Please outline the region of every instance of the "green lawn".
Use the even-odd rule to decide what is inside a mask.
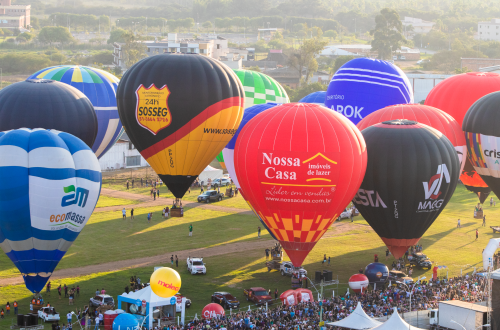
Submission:
[[[136,220],[133,224],[122,221],[119,212],[105,212],[94,215],[89,223],[60,264],[59,269],[115,260],[134,258],[142,255],[151,256],[171,251],[218,244],[235,240],[256,240],[256,227],[260,224],[254,216],[211,211],[197,208],[187,209],[185,218],[163,221],[157,209],[138,209]],[[488,202],[484,207],[488,227],[481,227],[481,220],[473,220],[473,209],[478,200],[476,196],[459,185],[450,203],[421,240],[424,250],[433,262],[448,266],[450,276],[459,275],[461,270],[465,273],[482,267],[481,253],[491,237],[500,237],[499,233],[493,235],[490,225],[500,225],[495,219],[499,218],[500,208],[490,207]],[[248,250],[243,253],[206,258],[208,272],[207,276],[190,276],[185,270],[185,262],[181,259],[180,272],[183,282],[181,292],[193,300],[193,306],[187,314],[191,316],[199,314],[214,290],[228,290],[243,302],[241,291],[245,288],[256,285],[271,289],[278,288],[281,292],[290,287],[290,279],[275,272],[268,273],[264,265],[264,250]],[[342,284],[338,287],[329,287],[325,294],[330,296],[332,288],[343,294],[349,277],[373,261],[373,254],[378,254],[381,262],[391,265],[393,259],[385,260],[385,246],[375,233],[371,231],[365,220],[358,216],[354,223],[362,226],[340,234],[337,229],[330,229],[305,260],[304,266],[312,278],[315,271],[329,268]],[[122,293],[131,275],[136,275],[146,282],[153,270],[151,267],[101,274],[53,282],[54,289],[59,283],[78,284],[82,287],[82,296],[77,302],[78,307],[83,305],[97,288],[105,288],[114,296]],[[25,308],[30,294],[22,285],[0,288],[0,304],[18,299]],[[10,261],[4,256],[0,256],[0,276],[9,276],[16,273]],[[144,214],[149,211],[155,211],[153,225],[147,225]],[[187,238],[187,225],[193,223],[195,234],[192,240]],[[320,264],[324,253],[332,258],[330,266]],[[414,277],[424,274],[429,278],[432,271],[416,269]],[[66,300],[50,301],[57,307]],[[479,228],[479,240],[475,240],[475,228]],[[10,324],[10,320],[0,321],[0,326]],[[463,228],[455,228],[459,217]]]
[[[119,198],[110,197],[101,195],[96,206],[96,208],[106,207],[124,205],[137,204],[138,202],[134,200],[123,199]]]

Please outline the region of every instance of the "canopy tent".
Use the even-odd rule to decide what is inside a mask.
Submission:
[[[173,318],[175,319],[175,314],[177,303],[177,297],[163,298],[155,294],[152,290],[150,286],[148,286],[136,292],[131,292],[128,294],[124,293],[118,296],[118,303],[117,307],[121,308],[122,302],[130,304],[141,305],[145,300],[146,304],[146,308],[139,309],[143,312],[140,314],[147,317],[148,329],[153,329],[153,311],[154,307],[169,306],[173,305]],[[185,315],[185,306],[186,298],[182,296],[181,309],[181,319],[180,324],[184,325]],[[129,311],[129,306],[123,310]]]
[[[335,322],[328,323],[327,325],[331,326],[335,326],[343,328],[362,330],[363,329],[371,329],[380,325],[382,325],[382,323],[371,318],[365,313],[362,307],[360,302],[358,302],[356,309],[347,317],[339,321]]]
[[[373,330],[423,330],[425,329],[415,327],[410,325],[401,318],[397,311],[397,307],[394,307],[394,312],[390,318],[385,322],[378,326],[372,329]]]
[[[223,178],[223,170],[219,169],[217,169],[209,165],[205,169],[198,177],[200,182],[204,181],[203,182],[205,186],[206,185],[208,181],[209,177],[210,178],[212,182],[214,179]]]
[[[493,257],[496,251],[500,246],[500,238],[491,238],[487,246],[483,251],[482,256],[483,254],[483,265],[484,271],[488,271],[491,266],[494,270],[494,262]]]

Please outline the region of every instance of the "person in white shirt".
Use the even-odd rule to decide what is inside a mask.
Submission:
[[[103,319],[103,315],[100,311],[99,314],[99,322],[101,326],[104,325]]]
[[[126,220],[126,211],[124,207],[122,211],[123,219]]]
[[[70,312],[68,312],[67,317],[68,324],[71,324],[72,322],[72,313]]]

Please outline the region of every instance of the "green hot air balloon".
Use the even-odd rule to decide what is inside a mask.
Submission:
[[[285,90],[276,80],[262,73],[249,70],[235,69],[234,71],[242,83],[245,91],[245,109],[257,104],[272,103],[289,103],[290,101],[288,96]]]

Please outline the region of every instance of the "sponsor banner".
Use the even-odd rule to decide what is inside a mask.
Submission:
[[[466,140],[468,152],[469,152],[468,156],[474,168],[478,174],[500,178],[500,137],[486,135],[475,133],[466,132]]]
[[[94,209],[98,199],[100,190],[100,182],[95,182],[80,178],[72,178],[61,180],[50,180],[33,176],[29,176],[29,193],[31,220],[32,226],[37,229],[50,231],[68,229],[74,232],[80,232],[86,224]]]
[[[158,88],[153,84],[147,88],[141,84],[136,91],[137,100],[136,113],[136,120],[139,125],[149,130],[152,134],[156,135],[160,130],[169,126],[173,120],[167,102],[170,92],[166,85],[160,88]]]

